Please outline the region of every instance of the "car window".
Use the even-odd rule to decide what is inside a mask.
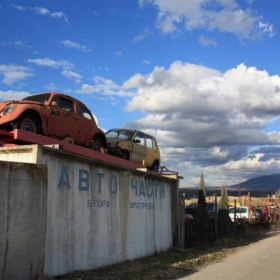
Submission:
[[[86,107],[79,103],[77,104],[78,114],[80,115],[87,119],[92,120],[92,118],[93,118],[91,113]]]
[[[208,210],[215,210],[215,204],[213,203],[207,203],[207,206]]]
[[[44,93],[42,94],[38,94],[29,96],[24,98],[23,100],[26,100],[39,102],[43,103],[48,101],[50,97],[51,94],[49,93]]]
[[[72,101],[59,97],[55,97],[52,102],[52,105],[61,109],[68,112],[74,112],[74,105]]]
[[[111,130],[106,133],[106,137],[111,138],[117,138],[122,140],[126,140],[130,139],[132,135],[132,131],[128,130]]]
[[[154,148],[155,146],[153,137],[152,137],[148,135],[146,135],[146,146],[150,148]]]
[[[119,131],[113,130],[106,132],[106,137],[111,138],[117,138],[119,133]]]
[[[135,140],[139,140],[141,142],[138,143],[136,143],[144,146],[145,146],[145,137],[144,133],[140,132],[137,132],[136,137],[135,135]]]
[[[129,139],[131,136],[131,131],[121,130],[120,130],[118,134],[117,138],[127,140],[125,139]]]
[[[197,203],[192,203],[189,205],[185,207],[187,208],[197,208],[198,207]]]

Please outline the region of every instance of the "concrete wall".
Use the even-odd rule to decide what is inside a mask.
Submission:
[[[36,159],[38,163],[48,166],[47,219],[44,272],[53,276],[67,273],[76,270],[92,269],[114,263],[120,262],[154,254],[169,250],[173,245],[175,236],[177,212],[178,192],[178,181],[176,180],[153,175],[144,172],[122,168],[92,160],[85,157],[81,157],[53,149],[35,146],[33,156],[25,155],[24,151],[20,157],[20,147],[7,149],[2,153],[0,149],[0,160],[13,160],[13,154],[16,155],[16,161],[31,161]]]
[[[42,272],[44,267],[46,229],[47,203],[47,167],[30,164],[0,162],[0,234],[0,279],[5,280],[16,280],[35,279],[39,272]]]

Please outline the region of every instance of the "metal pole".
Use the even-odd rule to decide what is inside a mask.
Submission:
[[[248,192],[248,214],[249,228],[250,226],[251,217],[250,208],[251,208],[250,205],[251,197],[250,196],[250,192]]]
[[[218,231],[217,224],[218,226],[217,215],[217,194],[215,194],[215,225],[214,223],[215,227],[215,239],[217,239],[218,235]]]
[[[268,208],[269,210],[268,206],[269,208],[269,194],[267,195],[266,204],[266,222],[268,225],[269,221],[269,215],[268,210],[269,212]]]
[[[179,215],[178,232],[178,240],[179,242],[178,247],[182,249],[184,249],[185,245],[185,194],[183,194],[180,196],[179,203]]]
[[[236,235],[236,198],[234,201],[234,235]]]

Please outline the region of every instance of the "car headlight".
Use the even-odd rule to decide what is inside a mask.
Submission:
[[[4,108],[3,113],[3,115],[5,115],[12,111],[13,106],[11,105],[12,104],[8,105]]]

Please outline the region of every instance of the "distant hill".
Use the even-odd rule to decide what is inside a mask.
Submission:
[[[274,192],[276,192],[279,188],[280,190],[280,173],[275,173],[277,174],[266,175],[250,179],[241,183],[237,185],[234,185],[227,187],[231,189],[231,188],[235,189],[239,187],[240,184],[243,190],[254,191]]]
[[[280,187],[280,173],[275,173],[277,174],[266,175],[254,178],[248,180],[235,185],[227,186],[228,194],[233,196],[238,195],[238,189],[240,185],[242,194],[249,192],[253,195],[257,196],[262,195],[269,194],[277,192]],[[190,197],[196,197],[198,192],[198,186],[193,188],[180,188],[179,191],[180,194],[183,193]],[[221,190],[221,186],[217,187],[206,187],[206,191],[209,196],[215,193],[219,195]]]

